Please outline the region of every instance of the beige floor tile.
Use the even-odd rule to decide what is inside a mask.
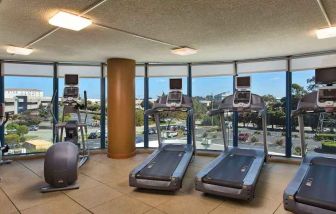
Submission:
[[[13,202],[19,210],[23,210],[37,205],[46,203],[51,200],[55,200],[55,198],[61,197],[62,193],[58,192],[46,193],[40,193],[40,188],[46,184],[41,180],[39,181],[26,181],[24,187],[24,184],[19,184],[16,188],[12,187],[9,189],[4,189]]]
[[[250,202],[234,200],[227,200],[222,204],[211,212],[211,214],[231,213],[234,214],[247,214],[251,213],[266,214],[271,214],[275,212],[275,211],[281,203],[275,201],[262,198],[255,198],[254,200]]]
[[[164,212],[159,210],[155,208],[152,209],[145,213],[146,214],[164,214]]]
[[[276,211],[275,214],[291,214],[291,212],[287,211],[284,209],[284,205],[282,204],[281,204]]]
[[[155,207],[161,204],[170,200],[175,197],[176,197],[176,194],[174,193],[169,192],[165,191],[145,190],[144,190],[133,188],[133,191],[127,195],[129,196],[145,203],[153,207]]]
[[[84,211],[86,210],[77,203],[66,196],[63,197],[57,198],[57,200],[50,200],[49,202],[45,203],[35,206],[29,208],[21,211],[21,213],[26,214],[42,214],[46,213],[51,214],[56,214],[60,213],[65,214],[79,213]]]
[[[17,212],[17,210],[13,204],[1,189],[0,190],[0,213],[13,213]]]
[[[41,177],[43,170],[43,159],[15,162],[9,165],[0,166],[0,175],[1,179],[0,186],[7,195],[9,196],[10,200],[0,193],[0,213],[17,213],[16,207],[28,213],[58,213],[58,207],[68,207],[66,210],[72,213],[90,213],[88,210],[82,209],[81,205],[89,208],[104,211],[113,209],[108,207],[118,207],[119,213],[132,213],[134,207],[140,207],[137,211],[155,214],[158,213],[206,213],[210,211],[214,213],[271,213],[275,212],[280,214],[287,213],[283,208],[282,201],[282,197],[283,191],[298,169],[298,165],[292,165],[280,163],[270,162],[264,166],[257,186],[256,199],[249,203],[211,196],[202,193],[194,189],[194,178],[197,173],[214,158],[210,157],[197,156],[190,165],[187,171],[180,191],[173,193],[145,190],[138,190],[128,186],[128,177],[129,171],[142,162],[147,156],[147,154],[141,154],[129,159],[121,160],[108,159],[105,154],[100,154],[96,155],[92,155],[90,160],[80,169],[79,182],[81,186],[79,190],[66,191],[67,196],[60,192],[44,194],[39,192],[39,188],[46,185]],[[78,202],[73,204],[72,200]]]
[[[44,160],[42,159],[32,159],[34,160],[29,160],[19,161],[20,163],[24,165],[32,171],[41,177],[45,176],[44,175]]]
[[[113,199],[121,196],[122,194],[119,192],[105,185],[100,185],[86,189],[80,189],[66,192],[66,194],[74,200],[76,201],[83,206],[87,208],[91,208]]]
[[[198,196],[192,195],[185,195],[181,196],[177,196],[166,202],[162,204],[157,207],[156,208],[166,213],[189,213],[198,214],[207,213],[211,211],[217,207],[223,202],[221,199],[209,196],[204,195]]]
[[[196,158],[195,156],[190,164],[192,166],[196,166],[202,168],[206,166],[208,164],[214,159],[216,158],[214,157],[198,156],[196,156]]]
[[[256,192],[255,197],[260,198],[258,197],[262,197],[270,200],[274,200],[282,202],[283,198],[283,193],[285,189],[286,185],[279,183],[272,183],[263,181],[259,181],[257,184]]]
[[[196,166],[195,166],[192,165],[188,167],[185,175],[185,178],[195,178],[196,174],[200,171],[201,171],[202,167]]]
[[[127,178],[112,180],[108,181],[110,182],[105,182],[105,184],[114,189],[124,194],[128,194],[134,191],[134,188],[129,186],[129,181],[128,176]]]
[[[92,213],[102,214],[106,213],[113,214],[113,213],[118,214],[122,213],[137,214],[144,213],[153,208],[137,200],[127,196],[122,196],[117,198],[100,205],[91,209]]]
[[[77,183],[78,182],[80,186],[80,189],[84,189],[91,188],[96,186],[101,185],[101,182],[98,181],[86,175],[79,173],[78,179]]]

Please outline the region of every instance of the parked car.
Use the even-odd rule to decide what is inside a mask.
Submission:
[[[238,137],[239,141],[244,141],[245,143],[248,139],[249,137],[249,134],[247,133],[239,133]]]
[[[149,128],[148,133],[151,134],[156,134],[157,133],[156,129],[152,128]]]
[[[135,138],[136,144],[144,142],[144,140],[142,136],[136,136],[136,140]]]
[[[91,132],[88,137],[88,139],[95,139],[99,138],[101,136],[98,137],[98,134],[95,132]]]
[[[163,134],[164,138],[170,138],[177,137],[178,136],[178,132],[172,131],[165,131]]]
[[[39,129],[40,128],[36,125],[33,125],[29,127],[29,131],[38,131]]]

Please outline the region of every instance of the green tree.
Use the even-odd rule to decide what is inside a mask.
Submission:
[[[144,111],[140,109],[136,109],[135,114],[135,120],[136,126],[143,126],[144,124]]]

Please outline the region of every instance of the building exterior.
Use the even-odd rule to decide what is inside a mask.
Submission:
[[[6,112],[10,112],[16,114],[21,113],[27,110],[31,110],[38,109],[41,105],[46,106],[50,102],[51,98],[49,97],[44,97],[44,92],[40,90],[34,89],[27,89],[21,88],[23,89],[15,88],[5,89],[5,110]]]

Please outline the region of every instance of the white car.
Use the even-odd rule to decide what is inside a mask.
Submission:
[[[166,131],[163,133],[163,137],[166,138],[171,138],[179,136],[178,135],[178,133],[174,131]]]

